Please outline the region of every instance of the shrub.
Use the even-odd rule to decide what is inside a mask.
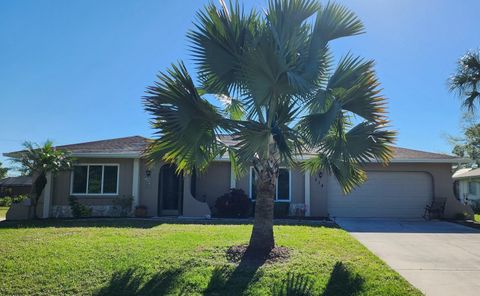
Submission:
[[[132,208],[133,198],[131,195],[124,195],[114,200],[114,203],[119,206],[120,206],[121,210],[120,216],[124,217],[129,215],[131,211]]]
[[[471,207],[475,214],[480,214],[480,201],[476,200],[471,200],[470,203]]]
[[[72,215],[75,218],[87,217],[91,216],[92,210],[78,201],[78,198],[72,196],[70,197],[69,198],[69,204],[71,209]]]
[[[0,200],[0,206],[6,207],[10,207],[13,204],[22,202],[24,200],[30,198],[26,195],[17,195],[19,196],[14,196],[10,197],[10,196],[1,197]]]
[[[230,191],[218,198],[215,203],[215,216],[219,217],[230,218],[242,218],[247,217],[252,204],[250,200],[243,190],[239,189],[230,189]]]

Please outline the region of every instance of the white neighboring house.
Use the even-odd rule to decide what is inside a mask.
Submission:
[[[472,205],[480,205],[480,168],[463,168],[465,169],[460,169],[454,173],[452,177],[458,184],[458,196],[461,202]]]

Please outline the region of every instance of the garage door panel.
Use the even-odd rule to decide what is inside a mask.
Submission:
[[[368,180],[360,187],[355,190],[350,194],[344,195],[338,183],[335,178],[330,177],[327,185],[329,214],[334,217],[420,217],[424,214],[424,209],[426,205],[432,197],[432,183],[431,178],[428,174],[420,172],[367,172]]]

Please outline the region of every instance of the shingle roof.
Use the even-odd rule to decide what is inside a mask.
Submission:
[[[453,174],[453,179],[459,179],[480,177],[480,168],[475,168],[477,169],[461,169]]]
[[[20,176],[16,177],[8,177],[0,180],[0,187],[4,186],[7,187],[7,186],[10,187],[31,186],[32,184],[32,177],[30,176]]]
[[[135,152],[140,153],[145,149],[149,139],[141,136],[133,136],[129,137],[119,138],[113,139],[103,140],[73,144],[67,145],[57,146],[58,149],[66,149],[74,153],[122,153]]]
[[[77,155],[100,154],[127,154],[138,155],[142,153],[150,140],[147,138],[140,136],[131,136],[133,137],[128,137],[104,140],[67,145],[58,146],[59,149],[66,149]],[[398,147],[394,147],[394,156],[393,161],[419,161],[423,160],[428,161],[437,161],[450,162],[454,163],[464,160],[455,156],[444,154],[428,152],[404,148]],[[227,145],[234,145],[235,142],[230,135],[222,135],[218,138]],[[13,153],[7,153],[6,156],[14,156],[15,152]]]

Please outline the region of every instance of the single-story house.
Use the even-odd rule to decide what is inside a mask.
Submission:
[[[453,174],[453,178],[456,184],[459,198],[461,202],[473,204],[480,207],[480,168],[463,168],[458,170]]]
[[[0,180],[0,197],[7,196],[12,196],[25,195],[31,193],[32,183],[32,176],[19,176],[17,177],[8,177]]]
[[[232,172],[228,158],[217,158],[204,174],[177,176],[173,166],[159,162],[149,167],[142,157],[142,152],[150,140],[140,136],[129,137],[60,146],[57,148],[69,150],[77,161],[73,169],[48,177],[48,183],[38,208],[41,218],[70,216],[69,196],[73,196],[93,210],[92,215],[112,215],[116,210],[116,200],[122,197],[132,197],[133,206],[142,205],[146,207],[149,216],[178,215],[189,217],[208,216],[216,199],[232,188],[242,188],[253,200],[254,196],[252,171],[243,177],[237,179]],[[422,217],[427,204],[437,197],[447,197],[445,216],[453,216],[460,212],[470,211],[468,207],[455,198],[452,176],[452,165],[464,161],[457,157],[396,147],[394,157],[388,166],[373,162],[365,165],[368,181],[348,195],[344,195],[336,179],[323,171],[315,174],[297,169],[282,169],[277,184],[276,203],[289,203],[291,210],[301,209],[306,216],[325,217],[391,217],[414,218]],[[227,144],[235,144],[229,136],[219,138]],[[16,153],[7,153],[11,158]]]

